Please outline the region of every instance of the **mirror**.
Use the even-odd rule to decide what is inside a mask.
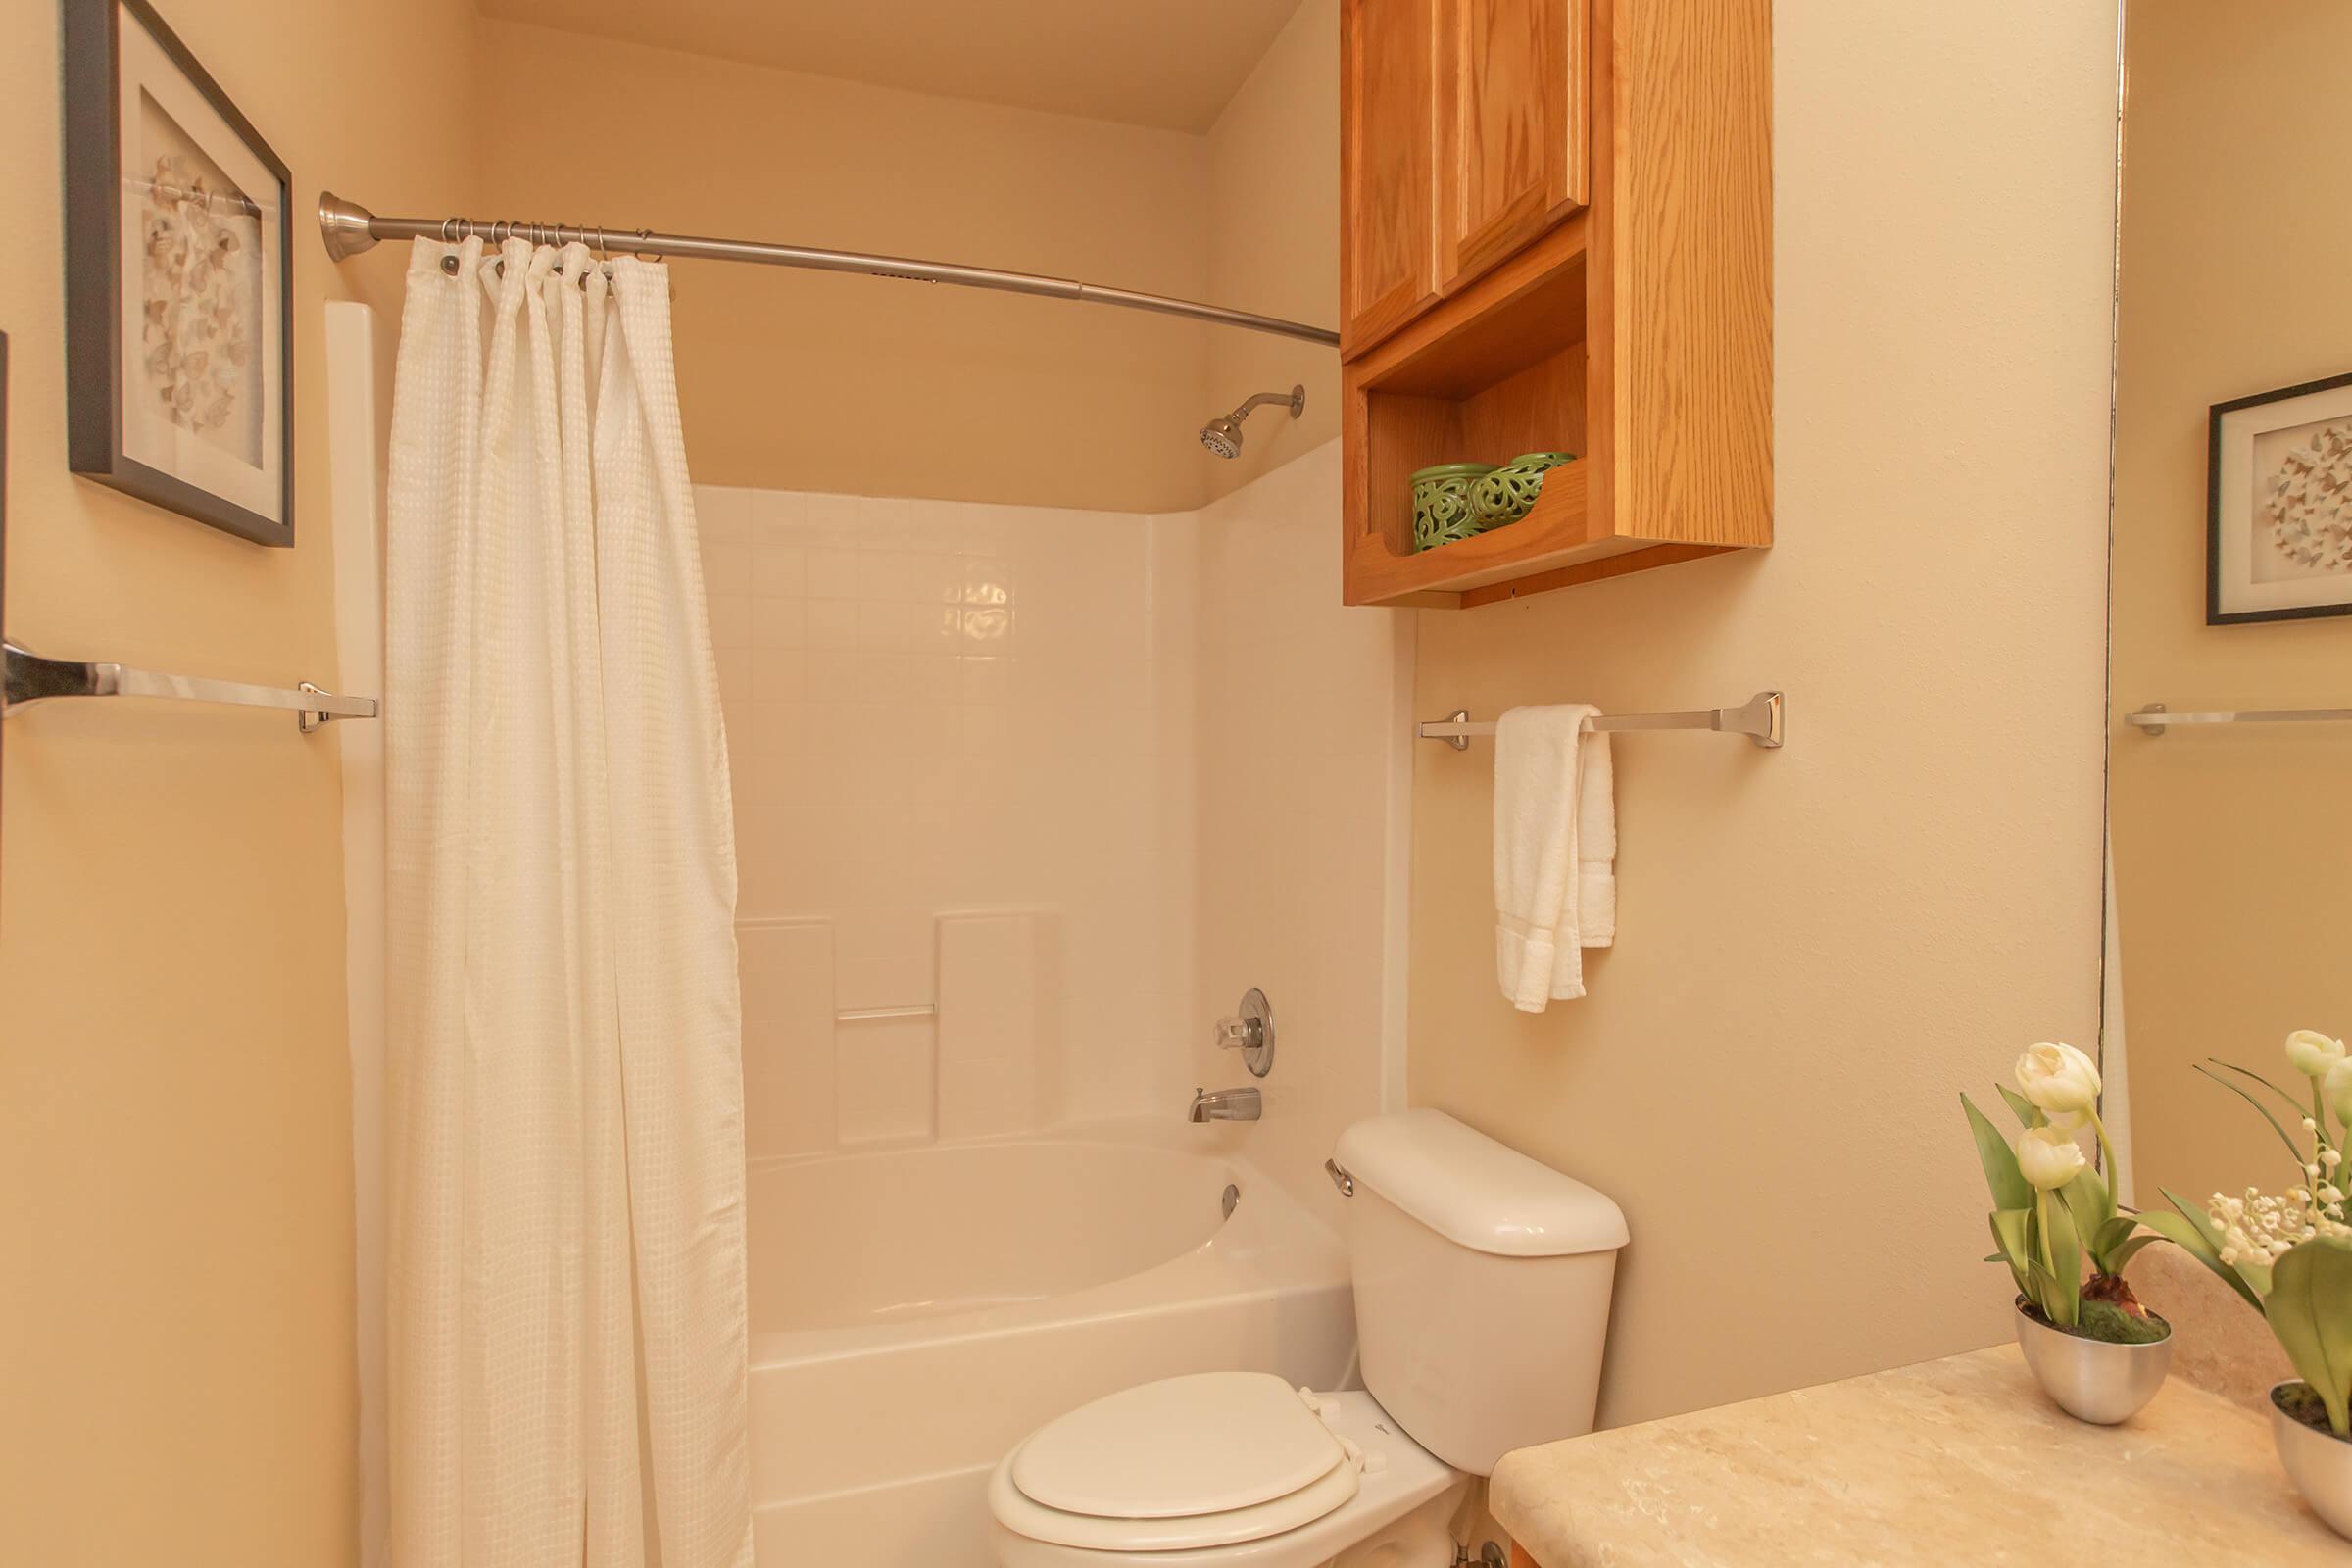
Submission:
[[[2159,702],[2175,713],[2352,708],[2352,208],[2341,188],[2352,133],[2344,62],[2352,59],[2352,7],[2339,0],[2130,0],[2126,14],[2111,561],[2110,823],[2112,869],[2105,1053],[2112,1101],[2128,1101],[2130,1191],[2140,1205],[2161,1203],[2160,1186],[2200,1203],[2216,1190],[2281,1189],[2295,1179],[2277,1136],[2246,1102],[2194,1070],[2212,1057],[2241,1064],[2308,1098],[2281,1048],[2290,1029],[2352,1036],[2352,721],[2177,723],[2149,733],[2128,716]],[[2287,1107],[2249,1084],[2298,1133]]]

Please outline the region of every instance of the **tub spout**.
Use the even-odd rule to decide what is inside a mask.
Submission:
[[[1200,1123],[1212,1121],[1254,1121],[1260,1119],[1262,1112],[1261,1092],[1253,1087],[1211,1092],[1198,1087],[1188,1114],[1188,1122]]]

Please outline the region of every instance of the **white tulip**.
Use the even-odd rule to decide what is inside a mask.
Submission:
[[[2320,1083],[2323,1098],[2340,1122],[2352,1127],[2352,1058],[2338,1057],[2326,1071]]]
[[[2072,1135],[2054,1127],[2029,1129],[2018,1140],[2015,1151],[2021,1172],[2029,1183],[2037,1190],[2048,1191],[2063,1187],[2086,1166],[2086,1158]]]
[[[2039,1109],[2054,1114],[2094,1109],[2101,1087],[2100,1075],[2088,1055],[2066,1043],[2038,1043],[2031,1046],[2016,1063],[2015,1076],[2022,1094]]]
[[[2329,1037],[2313,1030],[2296,1030],[2286,1037],[2285,1050],[2290,1062],[2299,1073],[2314,1079],[2324,1078],[2334,1065],[2346,1060],[2346,1045],[2342,1040]]]

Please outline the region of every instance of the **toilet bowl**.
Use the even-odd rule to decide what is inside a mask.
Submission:
[[[995,1559],[1002,1568],[1445,1568],[1454,1557],[1446,1527],[1471,1479],[1419,1447],[1364,1391],[1307,1394],[1263,1373],[1210,1373],[1140,1386],[1081,1407],[1040,1429],[1001,1461],[989,1484]]]
[[[991,1477],[992,1546],[999,1568],[1443,1568],[1456,1561],[1448,1525],[1470,1484],[1509,1449],[1592,1430],[1617,1251],[1629,1238],[1622,1213],[1610,1199],[1429,1108],[1360,1122],[1344,1133],[1329,1170],[1348,1198],[1348,1237],[1364,1390],[1316,1395],[1258,1372],[1211,1372],[1127,1388],[1041,1426],[1004,1457]]]

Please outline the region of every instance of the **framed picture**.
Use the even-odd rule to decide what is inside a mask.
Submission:
[[[8,444],[7,397],[8,360],[7,336],[0,332],[0,643],[5,643],[6,564],[6,510]],[[0,749],[4,749],[5,737],[0,735]]]
[[[2210,410],[2209,456],[2208,624],[2221,624],[2352,614],[2352,373],[2215,405]]]
[[[144,0],[63,0],[69,455],[71,468],[143,500],[265,545],[293,543],[290,185],[288,170]]]

